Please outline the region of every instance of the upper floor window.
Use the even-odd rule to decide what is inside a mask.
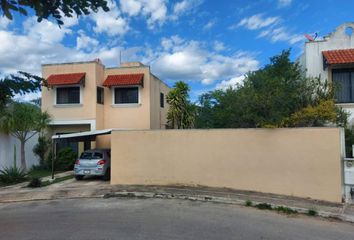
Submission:
[[[333,70],[332,74],[332,78],[334,85],[336,89],[335,95],[337,103],[353,103],[354,101],[354,69],[336,69],[338,70]]]
[[[97,87],[97,103],[100,104],[104,104],[104,89],[101,87]]]
[[[139,87],[124,87],[120,88],[114,88],[114,104],[138,104],[139,102]]]
[[[160,93],[160,107],[163,108],[164,108],[164,94],[162,93]]]
[[[56,90],[56,104],[80,104],[80,87],[78,86],[74,86],[76,87],[57,87]]]

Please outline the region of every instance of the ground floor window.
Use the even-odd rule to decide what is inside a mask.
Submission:
[[[354,69],[340,69],[336,70],[333,70],[332,75],[334,86],[336,90],[335,95],[337,103],[353,103],[354,101]]]

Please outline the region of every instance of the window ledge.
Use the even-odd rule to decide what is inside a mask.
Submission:
[[[55,104],[54,107],[59,108],[70,108],[77,107],[81,107],[84,105],[82,104]]]
[[[111,107],[116,108],[126,108],[135,107],[139,107],[143,104],[139,103],[134,103],[132,104],[111,104]]]

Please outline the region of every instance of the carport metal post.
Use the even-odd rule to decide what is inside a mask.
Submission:
[[[53,151],[52,164],[51,162],[52,166],[52,175],[51,173],[52,177],[52,180],[54,180],[54,161],[56,157],[56,148],[55,143],[56,145],[56,139],[52,139],[52,145]]]

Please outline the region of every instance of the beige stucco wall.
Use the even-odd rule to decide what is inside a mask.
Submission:
[[[150,94],[150,102],[151,107],[150,122],[150,129],[165,129],[167,124],[167,114],[169,106],[166,101],[166,97],[170,89],[169,88],[166,84],[159,80],[156,76],[152,75],[151,74],[150,89],[151,89]],[[164,93],[164,108],[160,108],[160,93]]]
[[[140,100],[140,104],[127,106],[112,106],[112,100],[113,88],[106,89],[105,94],[104,115],[105,113],[104,122],[104,128],[118,128],[141,129],[150,129],[150,114],[149,116],[150,108],[150,97],[149,93],[150,89],[150,75],[148,67],[136,67],[132,68],[131,67],[127,68],[109,68],[105,70],[105,74],[104,79],[109,75],[120,74],[127,74],[144,73],[144,86],[139,89]]]
[[[96,119],[96,81],[97,77],[96,72],[96,66],[99,63],[91,62],[86,63],[67,64],[51,65],[44,65],[42,68],[42,74],[43,78],[48,78],[52,74],[62,74],[71,73],[86,72],[85,85],[82,89],[82,104],[78,105],[65,106],[61,106],[55,105],[55,88],[50,88],[42,87],[42,111],[47,111],[50,113],[53,120],[81,120]]]
[[[236,129],[214,130],[163,130],[141,131],[114,131],[111,136],[112,158],[112,184],[197,184],[218,187],[223,187],[304,197],[335,202],[341,202],[341,160],[340,129],[334,128],[300,128],[296,129]]]

